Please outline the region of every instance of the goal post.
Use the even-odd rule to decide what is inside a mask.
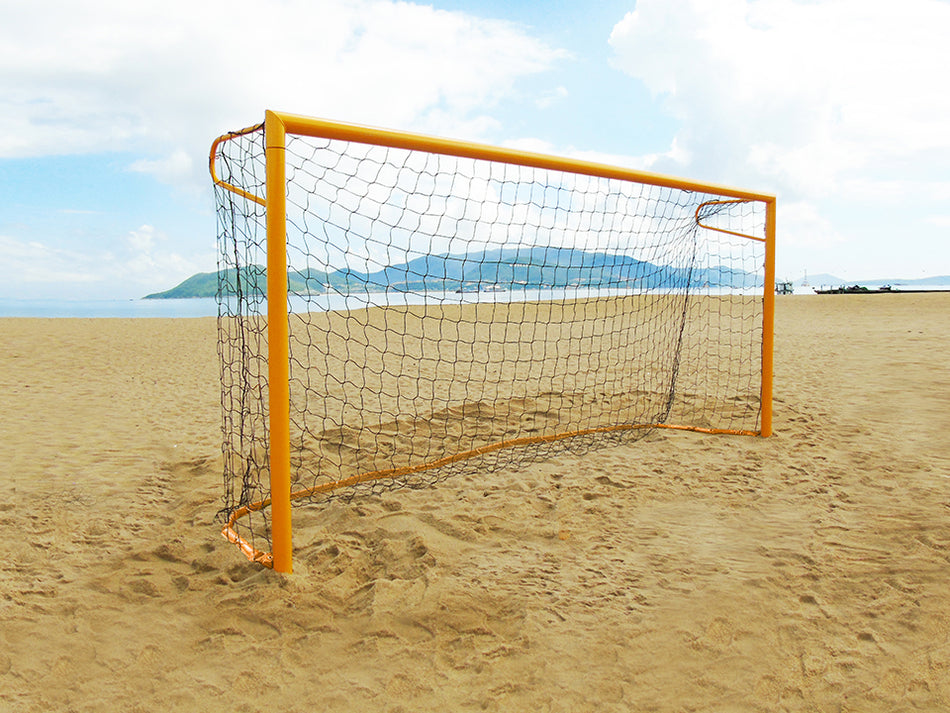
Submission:
[[[217,201],[219,260],[219,351],[221,363],[226,536],[250,558],[282,572],[292,572],[291,506],[307,500],[434,482],[448,475],[512,467],[571,448],[583,450],[636,437],[656,428],[767,436],[772,432],[772,361],[774,306],[775,196],[584,161],[267,111],[263,124],[219,137],[211,148],[210,165]]]

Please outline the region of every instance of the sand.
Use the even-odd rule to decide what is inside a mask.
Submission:
[[[768,439],[662,431],[641,441],[580,456],[565,454],[522,470],[453,478],[436,486],[295,511],[295,574],[284,577],[249,563],[219,533],[221,474],[215,320],[0,320],[0,466],[5,486],[0,494],[0,711],[467,711],[886,711],[950,709],[950,412],[950,295],[779,297],[777,305],[775,435]]]

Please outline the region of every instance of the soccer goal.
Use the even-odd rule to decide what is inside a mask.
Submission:
[[[223,428],[225,535],[250,558],[286,573],[292,569],[291,511],[293,505],[430,484],[459,473],[480,478],[558,454],[629,442],[659,428],[767,436],[771,431],[775,200],[773,196],[570,159],[267,112],[264,123],[217,138],[210,161],[217,203],[219,334]]]

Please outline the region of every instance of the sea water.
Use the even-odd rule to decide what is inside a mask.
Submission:
[[[124,300],[24,300],[0,299],[0,317],[65,318],[138,318],[142,317],[161,318],[205,317],[218,315],[216,300],[212,298],[196,298],[189,299],[144,300],[140,299]]]
[[[455,292],[356,292],[348,294],[328,294],[290,297],[291,312],[348,310],[379,306],[401,306],[431,304],[439,305],[579,299],[595,297],[621,296],[636,293],[630,290],[583,288],[560,288],[554,289],[491,290]],[[67,300],[22,300],[0,299],[0,317],[67,318],[192,318],[218,316],[218,301],[213,298],[189,298],[191,299]],[[701,289],[696,294],[760,294],[759,290]],[[916,289],[939,290],[950,290],[950,286],[939,285]],[[795,294],[815,294],[811,288],[796,289]],[[261,302],[253,310],[262,314],[267,307]]]
[[[619,296],[645,293],[625,289],[564,287],[551,289],[493,289],[454,291],[406,292],[400,291],[335,293],[301,296],[292,294],[288,305],[291,312],[350,310],[381,306],[439,305],[564,300]],[[22,300],[0,299],[0,317],[69,318],[180,318],[216,316],[219,312],[216,298],[191,298],[187,299],[164,299],[96,300],[73,301],[65,300]],[[244,307],[245,312],[266,313],[266,306],[261,296],[250,308]],[[700,290],[701,294],[729,294],[737,291],[724,289]],[[755,288],[742,292],[746,294],[756,294]],[[670,292],[668,289],[647,292]]]

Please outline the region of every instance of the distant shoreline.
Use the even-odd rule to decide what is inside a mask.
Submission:
[[[194,297],[190,298],[156,299],[71,300],[41,299],[0,299],[0,318],[77,318],[81,319],[114,318],[196,318],[218,317],[218,307],[216,297]],[[422,304],[426,302],[426,295],[409,293],[367,293],[374,296],[367,301],[365,292],[358,296],[328,295],[312,296],[325,302],[332,297],[335,305],[326,304],[327,309],[344,309],[349,299],[350,308],[388,303],[383,299],[388,295],[404,297],[398,303],[407,304],[406,296],[415,297],[411,303]],[[463,293],[442,293],[442,303],[511,301],[512,295],[506,292],[467,292]],[[944,284],[934,285],[932,289],[895,290],[895,294],[950,293],[950,280]],[[554,299],[565,296],[565,289],[543,293],[537,290],[529,295],[519,295],[519,299]],[[816,295],[813,288],[796,286],[793,296]],[[875,289],[863,294],[883,294]],[[576,290],[572,296],[583,297]]]
[[[613,288],[598,289],[565,287],[552,289],[404,292],[400,291],[356,292],[345,294],[323,294],[291,296],[291,311],[324,311],[384,306],[404,306],[408,305],[513,302],[541,300],[582,299],[596,297],[622,296],[632,294],[659,294],[665,290],[632,290]],[[217,297],[193,297],[193,298],[71,301],[65,300],[0,300],[0,317],[69,318],[167,318],[216,317],[218,313]],[[722,289],[722,294],[742,292]],[[258,305],[262,312],[264,303],[262,296]],[[718,293],[707,288],[702,294]],[[762,288],[749,288],[760,293]]]

